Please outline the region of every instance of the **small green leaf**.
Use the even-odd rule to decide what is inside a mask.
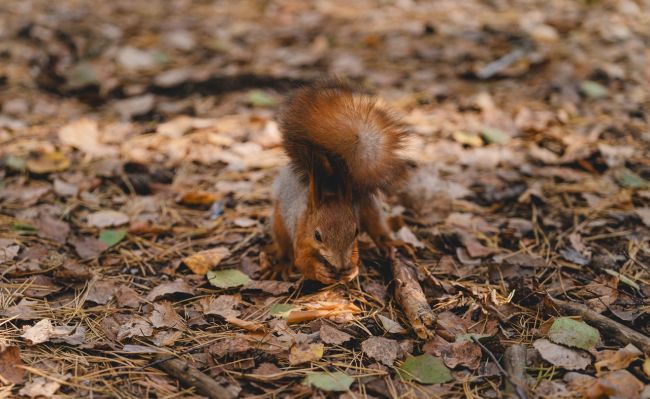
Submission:
[[[207,277],[210,283],[214,286],[220,288],[230,288],[245,285],[251,281],[249,277],[245,274],[239,270],[235,269],[226,269],[224,270],[220,270],[210,271],[207,273]]]
[[[270,309],[269,312],[271,316],[284,318],[288,317],[289,313],[296,308],[295,307],[295,306],[288,304],[273,304]]]
[[[608,89],[604,86],[599,83],[590,80],[586,80],[581,83],[580,87],[580,91],[586,96],[593,99],[598,99],[602,98],[607,97],[608,93]]]
[[[266,92],[259,90],[254,90],[248,93],[248,102],[252,105],[256,107],[265,107],[274,106],[275,102],[274,98]]]
[[[303,382],[304,385],[315,387],[324,391],[328,391],[341,392],[348,391],[354,380],[354,379],[345,373],[339,371],[335,372],[314,372],[307,374],[307,375]]]
[[[627,188],[636,189],[643,188],[648,185],[648,182],[640,176],[632,171],[626,168],[621,168],[616,175],[616,179],[621,186]]]
[[[555,320],[549,331],[549,339],[555,343],[587,350],[594,349],[600,340],[600,335],[598,330],[581,321],[577,321],[568,317],[561,317]]]
[[[615,277],[618,277],[620,282],[625,284],[637,290],[638,290],[642,289],[640,287],[635,281],[628,277],[618,272],[611,269],[604,269],[604,271],[611,275]]]
[[[507,143],[511,139],[508,135],[501,130],[495,128],[487,127],[482,129],[480,133],[483,138],[489,143],[500,144],[502,145]]]
[[[116,230],[105,230],[101,231],[98,239],[109,247],[111,247],[123,240],[127,233],[127,229],[118,229]]]
[[[10,225],[10,229],[14,231],[21,232],[33,232],[37,231],[37,228],[29,224],[20,222],[15,222]]]
[[[427,354],[408,358],[397,370],[399,378],[406,381],[414,380],[423,384],[431,384],[444,383],[452,380],[453,378],[449,369],[444,364],[440,358]]]
[[[22,158],[13,155],[9,155],[4,159],[4,163],[7,168],[17,171],[24,171],[26,168],[26,161]]]

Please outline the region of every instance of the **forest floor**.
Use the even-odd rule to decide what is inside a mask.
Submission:
[[[204,373],[226,389],[211,396],[383,398],[409,397],[587,397],[650,398],[650,4],[649,0],[453,1],[261,1],[156,0],[152,1],[1,0],[0,5],[0,397],[112,398],[195,397],[198,392],[152,362],[159,355],[173,355]],[[398,110],[412,130],[409,154],[419,165],[403,190],[388,201],[397,236],[417,247],[415,272],[439,324],[428,338],[418,338],[393,295],[394,280],[365,236],[360,277],[347,284],[325,287],[296,280],[285,282],[265,278],[274,261],[269,245],[270,185],[284,159],[275,114],[285,95],[300,84],[334,74],[354,80]]]

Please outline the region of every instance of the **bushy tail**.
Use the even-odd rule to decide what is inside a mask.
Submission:
[[[384,190],[402,176],[406,168],[406,163],[398,154],[399,150],[404,144],[406,129],[389,111],[379,106],[373,98],[365,95],[357,94],[347,85],[339,81],[331,81],[314,85],[300,89],[288,102],[280,116],[280,125],[283,136],[283,143],[294,169],[304,176],[314,172],[349,180],[354,191],[369,191]]]

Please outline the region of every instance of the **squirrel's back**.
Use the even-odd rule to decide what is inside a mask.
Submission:
[[[294,170],[304,176],[314,171],[349,180],[354,190],[362,192],[367,191],[385,190],[396,180],[400,178],[406,169],[406,163],[398,154],[404,143],[406,130],[399,120],[369,96],[356,93],[342,82],[334,81],[314,85],[300,89],[288,102],[280,116],[280,125],[283,137],[283,143]]]

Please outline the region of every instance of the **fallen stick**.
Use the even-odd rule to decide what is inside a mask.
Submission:
[[[504,355],[504,366],[506,371],[510,377],[506,382],[506,392],[511,397],[525,397],[525,394],[527,386],[526,363],[526,347],[522,345],[514,345],[506,348]]]
[[[498,361],[494,354],[473,335],[471,337],[472,341],[480,347],[490,358],[494,362],[498,369],[500,374],[505,378],[506,384],[510,384],[510,385],[515,387],[514,394],[520,399],[528,399],[528,396],[525,390],[517,385],[517,384],[512,378],[508,371],[505,370]]]
[[[413,270],[409,267],[398,256],[391,263],[391,268],[392,276],[395,282],[395,298],[402,308],[412,328],[418,337],[422,339],[428,339],[433,337],[433,331],[436,321],[434,313],[429,305]]]
[[[548,296],[550,302],[563,313],[579,316],[591,324],[599,330],[613,336],[614,339],[624,344],[632,344],[645,353],[650,353],[650,338],[630,328],[600,314],[592,310],[581,304],[564,301]]]
[[[234,399],[234,396],[225,388],[210,377],[184,361],[179,359],[167,359],[160,354],[157,361],[161,361],[156,366],[163,370],[170,376],[175,378],[184,385],[190,387],[194,387],[199,394],[206,396],[211,399]]]

